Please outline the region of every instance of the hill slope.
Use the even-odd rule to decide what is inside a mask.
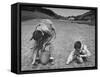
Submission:
[[[79,20],[94,20],[95,18],[95,11],[91,10],[91,11],[85,13],[81,15],[76,16],[76,18],[74,19]]]
[[[53,17],[40,12],[36,11],[32,12],[33,11],[23,11],[21,12],[22,16],[21,14],[21,19],[22,21],[32,19],[41,18],[45,18],[52,19]]]
[[[90,10],[90,11],[85,13],[81,15],[76,16],[75,19],[75,20],[79,20],[86,21],[86,24],[88,21],[88,24],[93,25],[95,25],[95,16],[96,14],[94,10]]]
[[[53,19],[51,18],[56,19],[65,19],[65,17],[58,15],[51,10],[45,8],[35,7],[25,7],[21,9],[22,10],[21,15],[22,22],[24,20],[25,20],[37,18],[44,18]]]

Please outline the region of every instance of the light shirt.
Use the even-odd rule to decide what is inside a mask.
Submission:
[[[84,54],[79,56],[83,57],[87,57],[91,56],[91,54],[89,50],[88,50],[86,45],[82,44],[82,46],[80,52],[81,53],[82,53]],[[68,64],[74,59],[75,49],[72,51],[71,51],[70,55],[68,57],[66,64]]]

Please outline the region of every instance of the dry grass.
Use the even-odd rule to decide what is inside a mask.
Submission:
[[[30,41],[29,42],[30,37],[31,39],[32,33],[34,30],[35,25],[40,21],[38,20],[31,20],[23,22],[22,23],[22,47],[21,56],[22,64],[21,62],[22,68],[22,70],[33,70],[50,69],[65,68],[82,67],[89,67],[89,66],[91,67],[95,65],[95,26],[89,26],[85,24],[69,23],[65,21],[53,20],[52,20],[56,29],[57,37],[54,43],[54,52],[53,50],[52,55],[55,59],[55,64],[51,66],[49,65],[41,65],[40,63],[38,67],[36,67],[32,68],[31,61],[32,63],[32,50],[29,48],[32,48],[34,45],[34,40]],[[89,62],[82,64],[71,63],[70,65],[65,65],[65,63],[67,59],[68,56],[73,49],[73,45],[76,40],[80,40],[87,45],[88,48],[92,54],[93,55],[89,58]]]

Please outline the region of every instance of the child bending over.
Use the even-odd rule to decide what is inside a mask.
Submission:
[[[76,61],[78,63],[82,63],[86,61],[87,61],[87,57],[91,56],[91,54],[89,50],[88,50],[86,45],[82,44],[80,41],[76,41],[74,45],[74,49],[70,54],[68,57],[67,62],[66,60],[66,64],[68,64],[72,62],[72,61]]]

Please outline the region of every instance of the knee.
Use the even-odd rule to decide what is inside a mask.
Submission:
[[[77,58],[79,63],[83,63],[83,59],[80,57],[78,58]]]

